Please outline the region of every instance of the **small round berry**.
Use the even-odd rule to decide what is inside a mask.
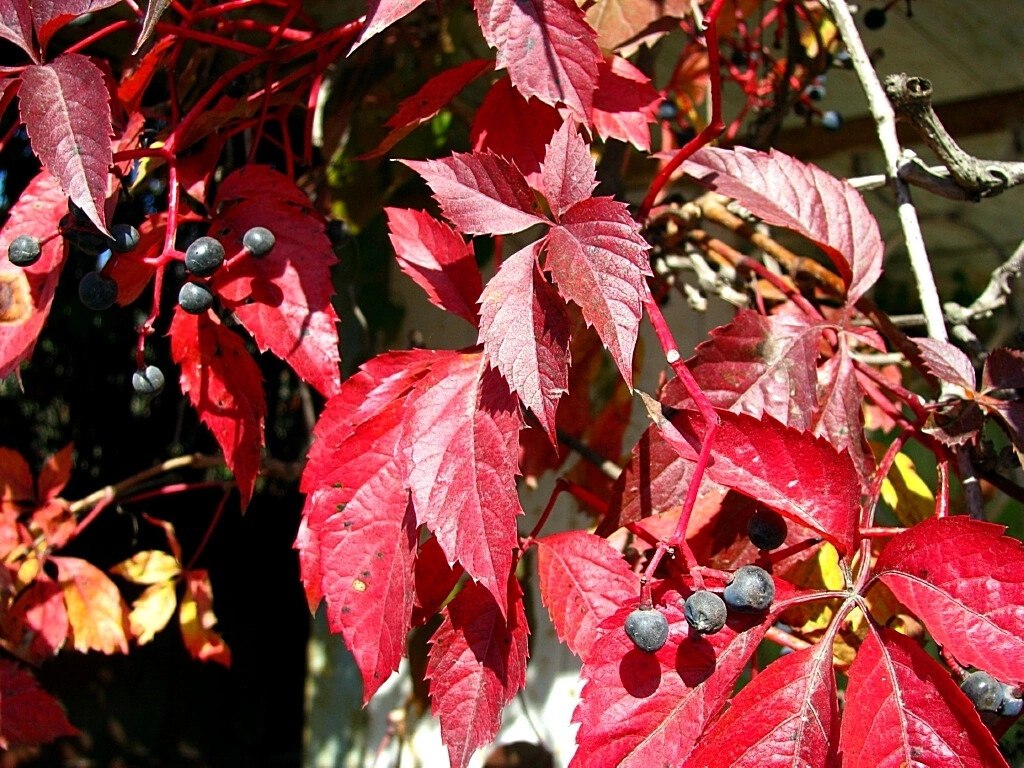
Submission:
[[[1004,690],[1003,684],[987,673],[979,670],[966,674],[960,684],[961,689],[979,711],[986,712],[998,712],[1003,701]]]
[[[185,267],[191,274],[202,277],[212,275],[223,263],[225,256],[225,250],[219,241],[209,236],[204,236],[198,238],[189,245],[185,254]]]
[[[825,86],[818,84],[812,84],[806,88],[805,93],[812,101],[821,101],[825,97],[827,92]]]
[[[160,368],[154,365],[148,365],[146,368],[135,372],[132,377],[132,385],[135,392],[141,395],[148,396],[156,396],[163,390],[165,383],[165,377]]]
[[[269,253],[274,246],[276,241],[274,234],[266,228],[257,226],[247,230],[243,237],[243,245],[254,257],[262,257]]]
[[[101,311],[111,307],[117,300],[117,283],[94,270],[85,274],[79,284],[78,290],[80,299],[87,308],[96,311]]]
[[[627,618],[625,624],[625,632],[639,650],[650,653],[660,650],[666,643],[669,630],[668,620],[660,611],[652,608],[646,609],[637,608]]]
[[[134,226],[127,224],[116,224],[111,227],[111,231],[112,241],[110,245],[111,250],[118,253],[126,253],[131,251],[139,245],[140,237],[140,233]]]
[[[335,248],[339,248],[345,245],[351,239],[351,233],[347,224],[344,220],[336,219],[327,221],[326,232],[331,244]]]
[[[702,634],[712,634],[718,632],[724,627],[727,616],[727,610],[725,602],[716,594],[706,590],[697,590],[685,601],[684,608],[685,618],[692,628]]]
[[[882,28],[886,23],[887,19],[887,15],[884,8],[870,8],[864,13],[863,20],[865,27],[871,30],[876,30]]]
[[[769,509],[758,509],[748,521],[747,532],[750,540],[759,550],[772,550],[778,548],[785,542],[788,532],[786,520],[778,513]]]
[[[11,263],[20,267],[26,267],[36,263],[39,259],[41,255],[41,243],[39,239],[29,235],[22,235],[15,238],[10,244],[8,250],[8,257]]]
[[[741,568],[735,572],[731,581],[726,587],[724,593],[724,600],[729,608],[742,612],[756,612],[766,610],[771,604],[775,594],[775,585],[770,575],[763,569],[758,566],[748,565]]]
[[[1024,694],[1020,687],[1008,684],[1003,684],[1003,695],[1000,704],[999,713],[1006,717],[1015,717],[1021,714],[1022,709],[1024,709]]]
[[[207,311],[213,304],[214,300],[213,293],[205,286],[198,283],[190,282],[185,282],[179,291],[178,302],[182,309],[187,312],[193,314],[200,314]]]
[[[829,110],[822,113],[820,120],[823,128],[830,131],[839,131],[843,125],[843,120],[842,115],[837,111],[833,110]]]
[[[842,49],[835,52],[832,57],[832,61],[834,65],[840,68],[848,68],[852,67],[852,57],[849,51],[845,49]]]
[[[666,121],[673,120],[677,118],[679,110],[674,101],[670,100],[665,100],[660,103],[657,110],[657,116],[659,120]]]

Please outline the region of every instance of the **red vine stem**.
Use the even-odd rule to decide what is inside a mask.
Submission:
[[[190,571],[204,551],[210,540],[222,516],[228,499],[234,486],[231,484],[226,484],[222,496],[201,540],[192,555],[185,569]]]

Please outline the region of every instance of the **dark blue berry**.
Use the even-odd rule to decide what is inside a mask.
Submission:
[[[887,19],[887,15],[884,8],[870,8],[864,13],[863,20],[865,27],[871,30],[876,30],[882,28],[886,23]]]
[[[1006,717],[1017,717],[1024,708],[1024,695],[1020,687],[1007,684],[1003,684],[1003,694],[999,709],[999,713]]]
[[[185,254],[185,267],[191,274],[202,277],[212,275],[223,263],[225,256],[225,250],[219,241],[209,236],[204,236],[198,238],[189,245]]]
[[[724,593],[724,601],[730,609],[742,612],[756,612],[766,610],[772,603],[775,593],[775,587],[771,576],[763,569],[758,566],[748,565],[741,568],[735,572],[731,581],[726,587]]]
[[[698,632],[702,634],[712,634],[718,632],[724,627],[727,616],[727,608],[725,602],[716,594],[706,590],[697,590],[685,601],[684,612],[687,622]]]
[[[750,540],[759,550],[772,550],[778,548],[785,542],[788,531],[786,521],[779,513],[769,509],[758,509],[751,517],[748,522],[747,531]]]
[[[265,227],[253,227],[246,231],[243,237],[243,245],[254,257],[262,257],[269,253],[274,246],[276,241],[274,234]]]
[[[961,689],[979,711],[984,712],[998,712],[1003,701],[1004,686],[990,674],[980,670],[966,674],[960,684]]]
[[[187,312],[193,314],[200,314],[207,311],[213,304],[214,298],[213,293],[204,285],[192,282],[185,282],[179,291],[178,302],[182,309]]]
[[[667,640],[669,629],[668,621],[662,613],[654,608],[644,609],[637,608],[627,618],[625,624],[625,632],[639,650],[650,653],[660,650],[665,644]]]
[[[843,124],[843,119],[841,114],[834,110],[829,110],[824,112],[823,112],[820,119],[822,127],[830,131],[837,131],[841,129]]]
[[[658,119],[664,121],[674,120],[678,115],[678,108],[674,101],[670,100],[665,100],[660,103],[658,107],[657,114]]]
[[[807,87],[805,91],[806,95],[813,101],[820,101],[826,96],[826,88],[822,85],[818,84],[814,84]]]
[[[22,235],[15,238],[10,244],[8,250],[8,257],[11,263],[20,267],[26,267],[36,263],[39,259],[41,255],[41,243],[39,239],[28,235]]]
[[[101,311],[107,309],[115,303],[117,298],[117,284],[112,280],[103,276],[99,272],[93,271],[85,274],[79,284],[78,290],[80,299],[86,307],[95,311]]]
[[[146,396],[155,396],[163,390],[165,383],[165,377],[160,368],[154,365],[149,365],[144,369],[135,372],[132,377],[132,386],[136,393]]]
[[[140,240],[140,233],[134,226],[127,224],[117,224],[111,227],[111,240],[110,247],[112,251],[119,253],[126,253],[131,251],[136,248]]]

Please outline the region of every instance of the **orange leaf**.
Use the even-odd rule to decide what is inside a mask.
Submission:
[[[38,481],[38,499],[43,500],[49,500],[55,498],[63,489],[70,478],[73,460],[73,445],[70,443],[59,451],[47,458],[40,470]]]
[[[0,505],[6,508],[14,503],[23,502],[33,503],[35,497],[34,481],[28,464],[18,452],[7,448],[0,448]]]
[[[80,651],[96,650],[107,654],[128,651],[127,633],[128,627],[127,609],[116,585],[101,570],[84,560],[68,557],[53,557],[49,560],[56,565],[67,608],[74,648]]]
[[[111,572],[137,584],[153,585],[162,582],[173,580],[181,571],[181,565],[175,557],[165,552],[158,550],[146,550],[138,552],[131,557],[111,567]]]
[[[186,647],[193,657],[202,661],[213,661],[228,667],[231,663],[231,652],[224,640],[213,628],[217,623],[212,604],[212,589],[207,571],[203,570],[191,570],[184,573],[186,589],[182,599],[179,612],[182,634]]]

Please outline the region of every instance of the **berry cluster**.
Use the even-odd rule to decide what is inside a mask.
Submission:
[[[963,678],[960,685],[961,689],[974,705],[979,712],[993,713],[1007,717],[1017,717],[1024,708],[1024,695],[1019,687],[1001,682],[988,673],[978,670],[967,673]]]
[[[759,566],[749,565],[740,568],[734,573],[721,596],[707,589],[698,589],[685,600],[684,613],[687,622],[693,630],[701,634],[713,634],[719,632],[725,625],[729,611],[746,613],[767,611],[775,597],[775,585],[769,573]],[[668,636],[668,622],[664,615],[655,609],[649,607],[636,609],[627,618],[624,631],[638,649],[647,652],[655,652],[664,646]],[[779,548],[786,540],[788,529],[784,518],[772,509],[758,509],[748,523],[748,535],[752,543],[763,551]]]

